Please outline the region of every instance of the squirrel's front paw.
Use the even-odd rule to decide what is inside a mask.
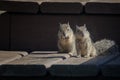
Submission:
[[[86,58],[89,58],[91,56],[88,55],[86,55],[82,57]]]
[[[73,53],[69,52],[68,54],[69,54],[71,58],[73,55]]]
[[[77,55],[76,58],[80,58],[81,56],[82,55]]]
[[[90,55],[90,57],[96,57],[97,55],[98,54],[94,54]]]

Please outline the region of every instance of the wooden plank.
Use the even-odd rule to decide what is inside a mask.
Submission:
[[[60,56],[61,55],[55,56],[58,54],[30,54],[22,58],[11,62],[6,64],[5,66],[2,66],[2,71],[1,69],[2,73],[1,72],[2,76],[45,76],[46,74],[46,69],[50,67],[51,65],[63,60],[63,58],[61,58],[65,56]]]
[[[32,54],[28,55],[18,60],[8,63],[9,64],[22,64],[26,65],[33,64],[42,64],[46,66],[46,68],[48,68],[53,64],[58,62],[64,59],[64,58],[68,58],[65,56],[70,56],[67,54]]]
[[[108,55],[102,56],[98,56],[94,58],[70,58],[63,61],[57,63],[51,66],[51,69],[50,67],[49,71],[52,76],[62,76],[66,77],[64,76],[68,76],[71,77],[69,76],[77,77],[75,76],[79,77],[82,76],[80,77],[90,76],[94,76],[98,75],[99,70],[100,72],[100,67],[104,64],[110,61],[115,58],[120,54],[116,53],[115,55]]]
[[[19,59],[23,56],[21,56],[22,52],[18,51],[0,51],[0,65],[5,64],[9,62],[13,61],[17,59]],[[27,55],[27,52],[23,52],[23,54],[26,53]]]
[[[41,54],[44,53],[42,54],[49,53],[58,53],[58,51],[34,51],[29,54]]]
[[[120,77],[120,56],[117,57],[119,58],[116,58],[110,62],[106,64],[102,67],[102,73],[103,75],[109,77],[107,76],[112,77]]]
[[[0,65],[3,64],[7,63],[14,60],[21,58],[21,56],[17,54],[0,54]]]
[[[36,54],[40,55],[41,58],[45,57],[44,58],[46,57],[47,58],[59,58],[66,59],[70,57],[70,55],[66,53],[58,53],[58,51],[34,51],[29,54],[34,54],[38,55]]]

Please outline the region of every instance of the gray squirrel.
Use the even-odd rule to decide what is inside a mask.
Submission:
[[[69,22],[67,23],[61,24],[60,22],[60,27],[58,33],[58,46],[59,52],[63,53],[67,53],[71,56],[76,56],[77,52],[76,51],[75,38],[75,37],[74,33],[69,24]]]
[[[91,57],[89,56],[94,57],[97,55],[96,52],[96,48],[95,48],[91,39],[89,31],[88,32],[87,28],[85,24],[82,26],[77,26],[76,24],[76,33],[75,34],[76,38],[76,42],[77,54],[82,56],[83,57]]]

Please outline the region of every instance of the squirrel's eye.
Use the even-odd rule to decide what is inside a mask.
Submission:
[[[83,32],[82,34],[83,38],[85,34]]]
[[[79,32],[79,30],[76,31]]]
[[[67,32],[68,31],[71,29],[67,28]]]
[[[61,28],[59,31],[62,32]]]

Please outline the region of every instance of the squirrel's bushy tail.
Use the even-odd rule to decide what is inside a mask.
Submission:
[[[118,45],[114,42],[116,41],[105,39],[101,39],[103,40],[96,41],[94,44],[95,47],[97,51],[97,55],[103,55],[110,54],[114,54],[118,52],[119,52],[119,50]]]

